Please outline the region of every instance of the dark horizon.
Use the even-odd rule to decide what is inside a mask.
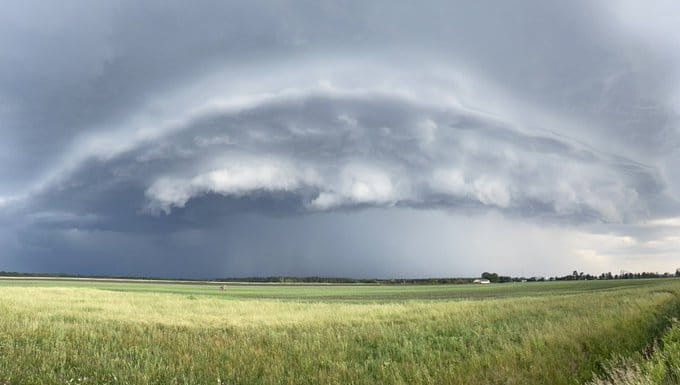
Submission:
[[[457,277],[449,276],[413,277],[404,276],[400,277],[359,277],[337,276],[253,276],[231,277],[211,277],[153,276],[131,275],[118,276],[108,275],[98,275],[59,273],[55,272],[47,273],[0,271],[0,278],[61,278],[129,280],[143,280],[201,282],[270,283],[364,283],[378,282],[383,283],[424,283],[430,281],[434,283],[463,283],[484,277],[485,272],[475,276],[461,276]],[[680,277],[680,267],[674,272],[653,272],[649,271],[630,272],[626,271],[616,272],[602,272],[598,274],[581,272],[580,277],[573,280],[620,279],[674,278]],[[552,276],[510,276],[500,273],[499,276],[503,278],[516,281],[524,279],[531,282],[544,281],[567,280],[573,274],[568,274]]]

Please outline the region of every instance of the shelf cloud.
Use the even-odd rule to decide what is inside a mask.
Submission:
[[[674,270],[680,245],[673,234],[680,211],[679,56],[673,48],[680,36],[670,15],[680,10],[674,3],[660,1],[649,4],[579,1],[556,5],[539,2],[430,2],[421,5],[386,2],[313,3],[301,2],[121,2],[111,4],[71,1],[61,6],[25,1],[8,3],[0,19],[0,200],[0,270],[200,277],[257,275],[468,276],[487,270],[530,275],[560,274],[566,271]]]

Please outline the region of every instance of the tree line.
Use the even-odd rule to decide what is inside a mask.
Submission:
[[[215,282],[276,283],[293,284],[298,283],[353,284],[383,284],[387,285],[406,284],[424,285],[443,284],[471,284],[476,278],[461,277],[441,278],[428,278],[390,279],[331,277],[315,276],[300,277],[288,276],[268,276],[266,277],[236,277],[211,279]],[[493,283],[526,282],[559,281],[586,280],[634,279],[653,278],[663,278],[680,277],[680,267],[673,273],[639,272],[635,273],[622,271],[618,275],[608,272],[595,275],[585,273],[575,270],[570,274],[562,276],[540,277],[514,277],[491,272],[485,272],[481,274],[481,279],[487,279]],[[108,279],[130,279],[163,280],[167,278],[136,276],[114,276],[92,275],[32,273],[0,271],[0,277],[40,277]],[[189,283],[203,280],[183,278],[168,278]]]
[[[623,279],[636,279],[663,278],[680,277],[680,267],[674,273],[666,272],[662,273],[654,272],[627,272],[623,271],[619,274],[613,274],[610,272],[603,273],[596,275],[580,272],[575,270],[570,274],[562,276],[540,277],[519,277],[503,276],[496,273],[485,272],[481,274],[481,279],[487,279],[493,283],[520,282],[549,281],[561,281],[584,280],[600,280]]]

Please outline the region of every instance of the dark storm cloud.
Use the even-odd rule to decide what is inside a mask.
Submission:
[[[679,40],[662,7],[645,11],[659,21],[654,29],[636,19],[640,10],[631,2],[614,8],[603,2],[430,2],[427,6],[386,2],[329,3],[325,2],[124,2],[105,4],[73,1],[56,8],[37,2],[6,3],[0,18],[0,112],[3,138],[0,144],[0,241],[5,246],[0,258],[11,269],[191,276],[261,274],[429,275],[447,268],[451,275],[466,274],[482,268],[475,260],[510,267],[545,259],[542,272],[565,267],[564,259],[594,267],[633,263],[626,259],[646,252],[660,255],[648,263],[663,267],[675,246],[663,221],[679,216],[680,177],[673,165],[678,159],[678,57],[658,36]],[[500,245],[509,240],[536,237],[561,245],[564,250],[546,258],[544,246],[511,251],[478,244],[464,245],[447,242],[453,232],[461,239],[494,237]],[[409,236],[397,221],[423,225]],[[426,268],[415,265],[421,251],[430,263]],[[331,234],[346,234],[345,241],[330,241]],[[388,234],[402,237],[391,246]],[[514,224],[528,235],[510,230]]]

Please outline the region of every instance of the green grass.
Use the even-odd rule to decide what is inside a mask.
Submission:
[[[680,323],[675,319],[673,325],[658,343],[650,346],[647,350],[651,352],[648,357],[638,353],[630,357],[623,357],[613,360],[608,365],[604,373],[589,384],[594,385],[675,385],[680,384]]]
[[[519,283],[480,285],[376,285],[354,284],[339,285],[321,284],[248,284],[238,283],[226,284],[227,291],[223,292],[219,290],[220,283],[170,283],[138,282],[127,280],[33,279],[0,279],[0,287],[16,286],[25,287],[64,287],[87,288],[115,291],[149,293],[166,293],[199,296],[209,296],[222,299],[260,299],[310,301],[333,301],[356,302],[379,301],[429,300],[493,298],[525,296],[540,296],[562,294],[573,294],[585,292],[653,285],[657,280],[632,280],[586,281],[572,282],[566,281],[534,283]]]
[[[668,326],[671,317],[680,315],[680,280],[663,280],[554,282],[475,286],[261,285],[229,285],[224,293],[214,285],[159,283],[46,280],[0,280],[0,384],[391,384],[576,384],[591,380],[593,373],[603,373],[603,364],[618,356],[629,356],[643,349]]]

